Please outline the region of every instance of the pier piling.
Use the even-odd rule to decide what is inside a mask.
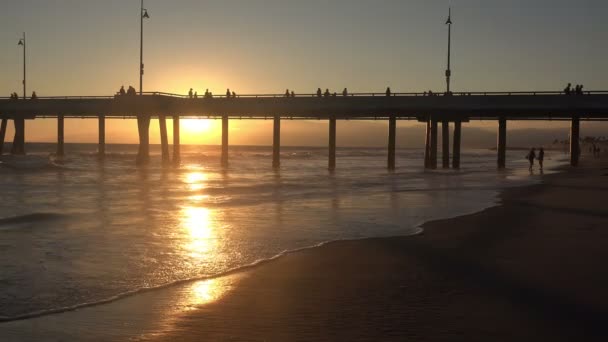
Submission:
[[[396,116],[390,116],[389,121],[389,125],[388,148],[388,162],[387,162],[389,170],[395,170],[395,164],[396,134]]]
[[[425,142],[424,161],[424,165],[425,169],[431,168],[430,167],[430,140],[431,132],[430,134],[431,129],[431,125],[430,120],[426,120],[425,133]]]
[[[460,162],[461,140],[461,121],[457,119],[454,123],[453,142],[453,147],[452,166],[455,170],[460,168]]]
[[[7,127],[8,119],[3,119],[1,120],[0,129],[0,155],[2,155],[4,150],[3,150],[5,139],[6,131]]]
[[[105,116],[106,115],[102,114],[98,116],[98,158],[101,160],[105,159]]]
[[[498,127],[497,155],[497,165],[500,170],[506,167],[506,147],[507,121],[505,117],[500,117],[498,121],[499,126]]]
[[[276,115],[274,116],[273,125],[273,161],[272,166],[276,169],[280,167],[280,138],[281,124],[280,115]]]
[[[337,118],[333,117],[329,119],[329,148],[328,169],[331,171],[335,170],[336,166],[336,119]]]
[[[221,164],[223,167],[227,167],[229,163],[229,150],[228,152],[229,144],[229,120],[227,115],[223,115],[222,118],[222,143],[221,160]]]
[[[450,167],[450,158],[449,147],[450,143],[449,138],[449,123],[447,120],[443,120],[442,123],[442,167],[445,169]]]
[[[149,163],[149,135],[150,117],[146,115],[139,115],[137,119],[138,123],[139,139],[140,144],[136,163],[139,165],[144,165]]]
[[[22,118],[17,118],[12,121],[14,121],[15,133],[11,150],[11,155],[25,155],[25,120]]]
[[[166,115],[159,115],[158,120],[159,120],[159,124],[161,143],[161,154],[162,164],[166,166],[171,163],[169,151],[168,136],[166,122]]]
[[[431,119],[430,136],[430,150],[429,154],[430,158],[429,163],[429,168],[433,169],[437,169],[437,162],[438,140],[438,121],[434,119]]]
[[[174,115],[173,118],[173,164],[176,165],[180,165],[181,161],[180,135],[180,120],[179,115]]]
[[[65,156],[64,155],[64,115],[62,114],[58,114],[57,119],[57,147],[56,156],[61,157]]]
[[[578,166],[580,151],[579,141],[580,135],[580,120],[578,116],[573,116],[571,123],[570,142],[570,165],[574,167]]]

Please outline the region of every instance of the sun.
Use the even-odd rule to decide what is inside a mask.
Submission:
[[[189,133],[208,133],[214,128],[214,124],[213,120],[205,119],[187,119],[182,121],[182,125],[185,131]]]

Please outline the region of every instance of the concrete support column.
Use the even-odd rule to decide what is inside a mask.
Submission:
[[[137,119],[138,120],[139,142],[139,149],[136,163],[139,165],[144,165],[149,163],[149,135],[150,117],[146,115],[139,115]]]
[[[180,137],[180,120],[179,115],[174,115],[173,118],[173,164],[178,166],[181,162],[181,158]]]
[[[229,146],[229,120],[227,115],[223,115],[222,118],[222,142],[221,161],[221,165],[224,167],[228,166],[229,160],[229,154],[228,150]]]
[[[450,167],[450,154],[449,147],[450,143],[449,138],[449,122],[443,119],[442,124],[442,167],[445,169]]]
[[[168,139],[168,135],[166,123],[166,119],[165,115],[159,115],[158,120],[159,120],[159,124],[161,143],[161,151],[162,165],[166,165],[170,164],[171,160],[170,159]]]
[[[25,155],[25,120],[21,118],[14,119],[15,133],[11,150],[11,154],[16,155]]]
[[[4,144],[5,140],[6,131],[7,127],[8,119],[3,119],[1,120],[0,129],[0,155],[2,155],[4,150],[3,149]]]
[[[281,122],[280,115],[275,115],[273,121],[273,163],[272,161],[273,168],[280,168],[280,142]]]
[[[455,170],[460,168],[460,163],[461,141],[461,121],[457,119],[454,123],[453,142],[453,147],[452,166]]]
[[[573,116],[571,124],[570,141],[570,165],[575,167],[578,166],[580,151],[579,141],[580,135],[580,120],[578,116]]]
[[[430,152],[431,148],[430,147],[431,125],[430,120],[426,120],[425,141],[424,161],[424,165],[425,169],[431,168],[430,167]]]
[[[58,114],[57,119],[57,149],[56,154],[59,158],[64,156],[64,115],[62,114]]]
[[[389,125],[388,146],[388,162],[387,162],[389,170],[395,170],[395,161],[396,157],[395,153],[396,145],[396,117],[390,115],[389,121]]]
[[[333,116],[329,121],[329,148],[328,169],[331,171],[335,170],[336,164],[336,120]]]
[[[438,140],[438,121],[431,118],[430,127],[430,137],[429,168],[433,169],[437,169],[437,162]]]
[[[105,116],[106,115],[102,114],[98,116],[98,158],[101,159],[105,159]]]
[[[497,148],[497,166],[501,169],[506,167],[506,149],[507,121],[505,117],[500,117],[499,120]]]

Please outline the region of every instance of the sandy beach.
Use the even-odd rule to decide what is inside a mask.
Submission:
[[[424,224],[425,233],[415,237],[399,237],[337,242],[291,254],[241,274],[237,285],[225,296],[174,317],[170,325],[154,333],[141,336],[137,340],[220,341],[360,341],[551,340],[606,340],[608,317],[608,275],[603,264],[608,258],[608,212],[604,201],[608,188],[606,163],[585,161],[581,167],[546,177],[541,185],[511,189],[502,194],[502,204],[476,214]]]

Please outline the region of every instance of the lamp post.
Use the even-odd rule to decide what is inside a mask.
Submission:
[[[449,10],[449,14],[448,18],[446,22],[446,25],[448,25],[448,47],[447,64],[447,68],[445,74],[446,78],[447,90],[447,94],[451,93],[450,92],[450,88],[451,66],[451,27],[452,23],[451,18],[451,7]]]
[[[142,95],[143,89],[143,77],[144,73],[143,54],[143,20],[149,18],[147,11],[148,10],[143,7],[144,5],[144,0],[141,0],[140,23],[140,75],[139,94]]]
[[[22,82],[23,86],[23,99],[26,99],[27,95],[26,94],[26,35],[24,31],[23,33],[23,37],[19,40],[18,45],[23,46],[23,78]]]

